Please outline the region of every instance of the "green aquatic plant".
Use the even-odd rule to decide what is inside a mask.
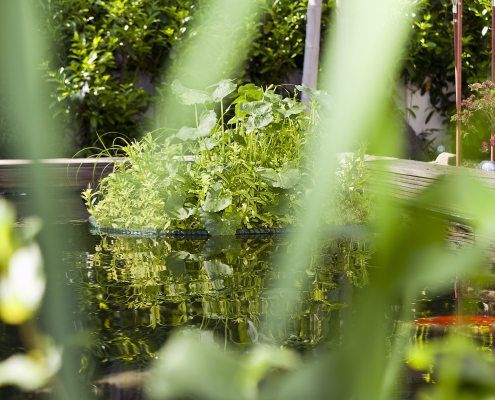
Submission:
[[[195,127],[183,127],[165,139],[148,134],[143,140],[119,147],[126,157],[124,162],[117,162],[114,171],[107,177],[102,179],[99,188],[84,191],[83,196],[90,212],[102,226],[117,228],[184,229],[206,228],[212,236],[234,234],[237,228],[280,227],[295,225],[305,198],[311,194],[311,183],[314,172],[313,162],[308,156],[310,142],[319,140],[316,128],[318,102],[313,100],[309,109],[294,96],[284,97],[276,93],[277,87],[261,88],[251,84],[238,87],[230,80],[223,80],[204,91],[187,88],[175,80],[171,86],[179,102],[194,107]],[[347,158],[338,173],[340,177],[337,183],[339,196],[332,203],[341,211],[325,219],[325,223],[362,223],[368,219],[371,202],[365,187],[367,178],[364,167],[364,153]],[[305,91],[316,100],[325,98],[323,93],[297,86],[295,90]]]

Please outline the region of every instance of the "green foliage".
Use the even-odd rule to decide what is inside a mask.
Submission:
[[[252,84],[242,86],[236,91],[231,81],[223,80],[207,92],[185,88],[176,80],[172,86],[180,102],[194,106],[196,117],[198,104],[205,109],[197,120],[197,128],[183,127],[174,135],[167,137],[162,143],[148,135],[141,141],[126,145],[120,149],[128,158],[125,162],[117,164],[114,172],[102,180],[98,191],[88,189],[83,193],[87,206],[100,225],[117,228],[188,229],[204,227],[213,235],[231,235],[239,227],[280,227],[294,224],[310,188],[311,177],[314,172],[312,161],[307,158],[308,141],[315,136],[315,102],[310,115],[305,112],[306,107],[295,98],[283,97],[275,93],[276,88],[264,90]],[[340,172],[338,194],[343,197],[334,200],[338,211],[333,220],[325,219],[326,223],[361,223],[367,221],[371,204],[365,187],[367,176],[364,169],[363,154],[348,159],[346,165]],[[217,120],[215,111],[211,109],[217,103],[223,104],[227,96],[231,96],[232,104]],[[231,112],[234,116],[225,124],[224,115]],[[192,156],[193,162],[182,162],[184,155]]]
[[[8,103],[6,99],[2,95],[1,85],[0,88],[0,159],[13,158],[18,157],[19,151],[20,146],[16,139],[15,132],[10,115],[11,113],[11,108]]]
[[[416,2],[417,8],[414,17],[413,28],[404,53],[402,75],[407,81],[420,88],[422,94],[428,91],[431,99],[432,109],[444,116],[447,122],[455,112],[455,104],[449,86],[454,84],[453,24],[452,19],[452,2],[443,0],[422,0]],[[491,2],[483,0],[476,0],[463,5],[463,36],[462,87],[463,97],[467,97],[469,92],[468,85],[485,81],[490,78],[491,68],[491,9]],[[464,141],[466,156],[479,156],[479,143],[483,140],[482,136],[471,135]],[[455,132],[454,124],[449,124],[449,133]]]
[[[370,176],[370,172],[365,165],[365,159],[366,145],[362,145],[358,152],[345,155],[341,162],[343,166],[337,170],[336,190],[332,197],[328,199],[327,212],[331,209],[331,214],[325,217],[325,221],[333,221],[334,224],[358,224],[367,221],[373,220],[373,198],[367,187]]]
[[[263,15],[261,27],[257,38],[254,42],[247,71],[249,78],[258,85],[287,80],[291,72],[297,69],[302,69],[305,43],[306,27],[306,17],[308,5],[308,0],[298,1],[283,0],[279,1],[269,0],[260,0],[260,11]],[[324,0],[322,7],[322,39],[325,35],[325,31],[329,29],[330,21],[330,13],[335,4],[333,0]]]
[[[100,133],[115,132],[118,136],[137,137],[139,130],[138,116],[142,116],[151,103],[152,98],[141,81],[146,80],[153,84],[159,76],[165,58],[179,36],[192,2],[187,0],[176,0],[172,6],[156,0],[135,1],[125,0],[102,1],[98,0],[39,0],[39,8],[45,22],[43,33],[51,42],[53,54],[45,64],[48,81],[53,84],[53,113],[76,137],[79,145],[90,145],[96,142]],[[115,138],[114,134],[103,140],[108,147]]]
[[[490,81],[472,84],[468,85],[472,93],[469,97],[461,102],[461,113],[453,115],[452,121],[458,120],[462,122],[463,129],[462,133],[465,138],[470,133],[477,133],[485,138],[489,140],[490,145],[493,146],[495,138],[490,134],[495,125],[494,113],[495,109],[495,84]],[[482,143],[482,151],[488,151],[488,140]],[[480,124],[476,123],[480,120],[485,123]]]
[[[157,0],[134,1],[126,0],[101,1],[97,0],[36,0],[44,23],[42,32],[51,44],[52,52],[44,65],[47,77],[52,86],[52,113],[65,128],[72,140],[72,147],[77,149],[94,145],[100,136],[108,148],[117,137],[137,138],[142,132],[145,112],[155,100],[152,94],[154,90],[159,94],[168,89],[169,82],[161,82],[162,66],[167,63],[170,76],[180,76],[183,67],[177,60],[176,53],[186,54],[191,40],[196,35],[214,38],[225,36],[225,28],[232,32],[237,24],[246,25],[250,34],[236,38],[235,54],[231,58],[247,61],[240,70],[227,63],[220,68],[222,76],[251,81],[260,85],[275,81],[285,81],[293,70],[302,68],[306,23],[307,0],[294,2],[290,0],[260,0],[261,23],[252,15],[240,21],[233,20],[228,27],[216,25],[205,30],[201,23],[208,17],[203,10],[204,0],[175,0],[166,4]],[[333,1],[324,1],[323,29],[329,26],[329,16]],[[193,86],[201,87],[202,82],[192,82]],[[211,51],[221,50],[215,45]],[[99,152],[98,147],[91,152]]]

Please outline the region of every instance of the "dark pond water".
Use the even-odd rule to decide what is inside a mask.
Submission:
[[[71,205],[71,212],[60,216],[57,226],[64,239],[58,246],[63,267],[55,284],[63,285],[70,294],[62,317],[70,335],[65,344],[67,358],[78,364],[72,369],[81,385],[81,394],[72,398],[121,399],[145,399],[141,384],[147,366],[173,331],[177,329],[199,328],[203,342],[244,351],[256,343],[270,343],[296,349],[304,360],[317,357],[319,349],[339,346],[344,327],[351,322],[353,294],[369,283],[368,271],[374,247],[369,237],[353,238],[337,237],[320,240],[309,264],[301,271],[292,273],[291,280],[300,293],[298,298],[285,304],[291,318],[282,325],[263,325],[259,323],[267,316],[276,323],[277,316],[271,314],[271,303],[279,294],[275,289],[280,274],[277,268],[281,256],[291,251],[291,243],[284,236],[242,240],[234,238],[211,238],[207,240],[183,240],[115,237],[91,235],[86,221],[87,215],[77,196],[72,194],[61,201]],[[455,314],[456,303],[452,291],[439,296],[434,287],[426,289],[412,306],[417,317]],[[0,360],[22,349],[22,344],[14,327],[0,324]],[[465,289],[464,310],[469,313],[492,312],[489,303]],[[48,392],[24,395],[13,388],[2,388],[0,398],[52,398]],[[443,334],[442,328],[418,327],[416,335],[423,340]],[[30,199],[18,195],[9,197],[17,204],[21,221]],[[404,386],[421,384],[421,375],[409,373]],[[397,398],[412,398],[414,390],[404,389]],[[122,388],[123,378],[133,381],[132,387]],[[483,332],[480,340],[491,340],[491,332]],[[391,319],[393,324],[394,309],[391,305]],[[41,314],[51,312],[45,309]]]

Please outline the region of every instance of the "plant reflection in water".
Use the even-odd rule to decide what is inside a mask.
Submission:
[[[112,237],[103,236],[94,254],[89,255],[85,265],[71,272],[78,282],[81,310],[88,320],[82,323],[91,333],[91,340],[82,362],[82,372],[90,375],[99,363],[125,362],[127,368],[137,368],[153,358],[172,330],[177,327],[193,327],[201,329],[201,339],[221,347],[244,347],[254,343],[267,343],[302,349],[317,346],[331,346],[340,340],[341,312],[352,293],[351,286],[361,287],[368,283],[368,264],[373,251],[369,238],[354,239],[342,237],[320,240],[309,265],[292,272],[294,295],[287,298],[286,305],[291,315],[290,321],[280,325],[271,313],[270,304],[275,297],[285,295],[274,289],[278,275],[276,266],[281,255],[291,251],[291,243],[283,237],[241,240],[234,237],[213,237],[205,241]],[[268,324],[260,324],[266,315],[271,316]]]

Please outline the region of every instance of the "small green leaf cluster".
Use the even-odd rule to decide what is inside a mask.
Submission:
[[[341,161],[342,165],[337,171],[336,189],[328,201],[329,205],[326,209],[325,222],[338,225],[360,224],[374,219],[373,195],[366,188],[371,174],[370,170],[365,167],[365,160],[366,144],[363,144],[358,151],[351,153],[345,155]]]

